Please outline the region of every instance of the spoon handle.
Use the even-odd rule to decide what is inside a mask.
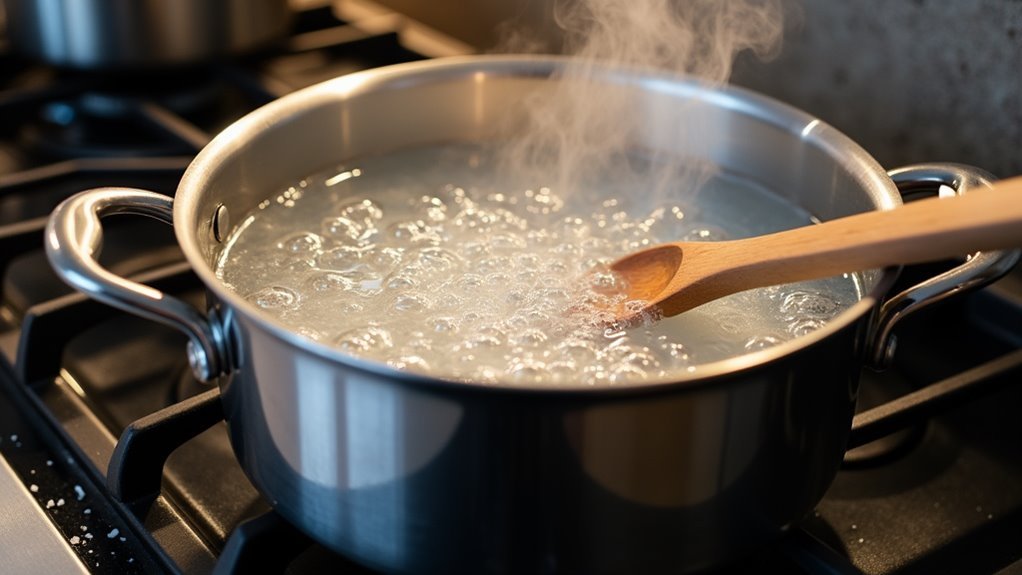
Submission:
[[[730,261],[719,262],[722,267],[733,268],[747,278],[749,273],[756,275],[755,284],[770,285],[831,276],[846,272],[903,264],[916,263],[963,255],[975,251],[1022,246],[1022,176],[996,182],[993,190],[978,190],[962,196],[921,200],[892,210],[867,212],[815,225],[729,243],[738,249],[727,249]]]

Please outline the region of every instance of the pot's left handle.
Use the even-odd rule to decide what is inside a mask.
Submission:
[[[100,188],[79,193],[62,202],[50,216],[45,235],[46,252],[51,265],[62,279],[70,285],[98,300],[134,314],[166,324],[186,334],[189,338],[187,350],[189,363],[196,378],[207,383],[226,370],[224,334],[218,322],[209,320],[193,307],[181,300],[144,285],[120,277],[101,267],[97,261],[103,238],[100,218],[115,214],[131,214],[151,217],[168,224],[173,221],[173,201],[170,197],[143,190],[127,188]]]

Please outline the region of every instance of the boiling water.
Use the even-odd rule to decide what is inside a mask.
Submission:
[[[448,145],[414,149],[357,161],[304,179],[259,205],[232,234],[218,263],[217,275],[231,288],[294,331],[344,351],[406,369],[454,379],[513,383],[576,382],[580,385],[625,384],[697,371],[700,365],[769,347],[817,329],[859,298],[853,276],[754,290],[718,300],[676,317],[625,330],[606,327],[606,310],[622,300],[620,280],[606,269],[614,258],[644,246],[681,239],[710,241],[761,234],[811,223],[809,215],[744,179],[722,173],[711,178],[684,200],[657,201],[636,190],[635,163],[625,174],[595,173],[587,192],[572,193],[571,202],[541,184],[495,177],[494,150],[470,145]]]

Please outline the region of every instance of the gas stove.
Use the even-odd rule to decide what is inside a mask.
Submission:
[[[304,6],[297,12],[291,36],[281,44],[239,59],[151,77],[88,74],[47,68],[6,53],[0,55],[0,265],[3,276],[0,316],[0,544],[0,568],[7,572],[165,573],[321,572],[368,573],[367,569],[323,548],[280,518],[247,479],[230,449],[217,389],[194,381],[186,363],[184,337],[168,328],[119,312],[71,291],[51,271],[43,253],[42,233],[49,210],[70,194],[94,186],[132,186],[171,194],[192,156],[217,132],[252,109],[291,91],[345,73],[388,64],[470,51],[466,45],[437,35],[393,13],[377,12],[343,21],[330,6]],[[989,287],[922,313],[901,325],[895,367],[879,374],[864,368],[859,407],[844,467],[815,512],[774,543],[724,569],[725,574],[762,572],[822,574],[1022,573],[1022,417],[1022,387],[1010,385],[1022,377],[1022,276],[1017,272]],[[204,289],[183,260],[168,225],[131,219],[110,224],[101,261],[108,268],[200,305]]]

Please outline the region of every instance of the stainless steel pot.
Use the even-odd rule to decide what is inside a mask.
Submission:
[[[883,302],[897,270],[866,271],[863,299],[820,330],[777,347],[709,365],[678,379],[620,388],[490,386],[430,379],[348,356],[289,331],[226,288],[214,274],[214,264],[232,224],[281,186],[347,158],[427,143],[498,138],[495,127],[518,115],[531,92],[548,87],[550,74],[571,64],[569,60],[504,57],[476,57],[401,65],[347,76],[290,95],[255,111],[224,131],[197,156],[182,180],[175,200],[140,190],[100,189],[74,196],[54,211],[45,240],[51,262],[65,280],[102,301],[175,326],[188,334],[191,362],[200,379],[219,382],[234,450],[253,483],[283,516],[329,547],[376,568],[399,572],[688,572],[727,561],[776,536],[811,510],[826,490],[842,459],[854,406],[860,365],[889,352],[890,328],[907,313],[964,287],[990,280],[1014,264],[1017,254],[981,254],[947,275]],[[746,91],[706,87],[671,76],[601,69],[600,84],[629,95],[640,127],[635,145],[692,155],[784,191],[823,220],[865,210],[895,208],[901,202],[897,187],[949,185],[961,192],[988,182],[983,174],[956,166],[925,166],[887,174],[851,140],[806,114]],[[179,301],[106,272],[93,259],[103,236],[98,218],[115,213],[144,214],[172,223],[185,255],[210,292],[206,316]],[[695,120],[716,137],[694,144],[677,136]]]
[[[8,35],[18,51],[52,64],[83,69],[134,68],[200,63],[220,57],[244,52],[267,43],[286,34],[290,21],[287,0],[50,0],[5,0]]]

